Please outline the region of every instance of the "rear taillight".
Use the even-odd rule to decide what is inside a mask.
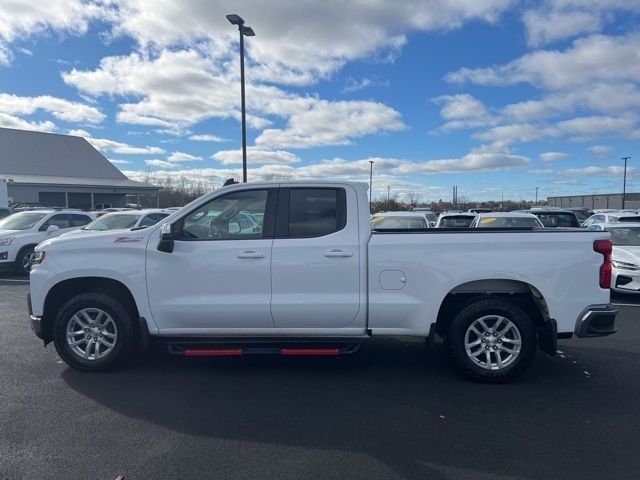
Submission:
[[[593,244],[593,250],[603,255],[604,259],[603,263],[600,268],[599,281],[601,289],[609,289],[611,285],[612,269],[611,261],[612,245],[611,240],[596,240]]]

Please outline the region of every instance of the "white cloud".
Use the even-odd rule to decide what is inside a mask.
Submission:
[[[109,159],[109,161],[113,164],[119,165],[122,164],[130,164],[131,162],[127,160],[117,159]]]
[[[45,1],[22,0],[0,1],[0,64],[11,62],[12,56],[7,44],[15,40],[29,37],[40,33],[52,31],[74,35],[80,35],[85,33],[90,22],[95,19],[106,19],[113,18],[113,13],[110,2],[89,2],[81,0],[49,0]]]
[[[527,83],[544,88],[555,89],[569,88],[581,85],[588,85],[598,81],[624,81],[640,78],[640,33],[632,33],[625,36],[612,36],[596,35],[575,40],[571,46],[564,51],[546,50],[536,50],[506,64],[483,68],[463,68],[445,75],[445,81],[456,83],[468,82],[483,85],[510,85],[520,83]]]
[[[545,152],[540,154],[540,159],[544,162],[550,162],[564,160],[570,157],[570,155],[566,153],[560,152]]]
[[[197,156],[187,153],[178,151],[174,151],[167,159],[167,161],[176,163],[183,162],[200,161],[203,159],[201,156]]]
[[[79,130],[70,130],[67,134],[83,137],[97,149],[102,152],[110,152],[122,154],[162,154],[166,151],[158,147],[149,146],[141,147],[133,146],[125,143],[107,139],[93,138],[90,133],[83,130]]]
[[[621,138],[640,138],[640,133],[637,129],[635,119],[630,118],[603,116],[588,116],[575,118],[556,123],[554,129],[566,135],[570,135],[574,141],[585,141],[591,139],[605,136]]]
[[[367,101],[331,102],[323,100],[316,100],[308,110],[291,114],[286,129],[265,129],[256,140],[257,145],[273,147],[292,147],[303,148],[327,145],[345,145],[351,143],[351,139],[370,134],[388,131],[397,131],[406,128],[397,111],[380,103]]]
[[[211,142],[221,143],[231,141],[228,139],[220,136],[209,134],[195,134],[197,135],[193,135],[189,136],[189,139],[194,141]]]
[[[609,145],[595,145],[587,148],[587,152],[588,151],[594,154],[599,157],[603,157],[609,155],[615,151],[614,147],[613,147]]]
[[[447,121],[444,124],[431,133],[447,132],[458,129],[463,129],[494,125],[498,119],[493,117],[488,109],[483,102],[468,94],[458,94],[454,95],[444,95],[431,99],[432,102],[442,106],[440,113],[441,117]]]
[[[121,122],[163,126],[167,128],[180,129],[210,118],[240,118],[237,79],[217,67],[195,50],[171,51],[163,50],[153,60],[136,53],[123,57],[109,57],[102,59],[99,68],[93,71],[73,70],[62,75],[66,82],[91,95],[105,94],[141,98],[138,103],[122,103],[116,119]],[[404,128],[399,112],[380,103],[365,101],[326,101],[313,96],[295,95],[271,86],[249,84],[247,88],[248,120],[250,126],[263,129],[272,121],[264,116],[284,117],[288,119],[287,129],[267,129],[257,138],[256,143],[272,147],[304,147],[350,143],[352,138],[385,131],[392,131]]]
[[[176,163],[158,159],[151,159],[149,160],[145,160],[144,162],[147,166],[159,168],[168,169],[180,168],[181,166],[182,165]]]
[[[634,1],[624,0],[548,0],[537,3],[536,8],[525,11],[523,18],[526,30],[529,46],[539,46],[556,41],[571,38],[581,34],[599,32],[603,26],[614,18],[614,13],[628,11],[640,11],[640,4]]]
[[[342,93],[353,93],[367,88],[376,87],[389,87],[391,83],[387,80],[378,80],[371,78],[363,78],[359,80],[352,77],[348,77],[345,85],[343,89],[342,88]]]
[[[501,13],[511,4],[511,0],[485,0],[481,2],[465,0],[442,0],[395,2],[380,0],[345,2],[334,0],[319,2],[312,0],[294,0],[274,2],[247,0],[242,3],[242,10],[247,13],[244,18],[256,31],[257,37],[246,42],[248,59],[252,66],[250,71],[253,79],[280,83],[302,85],[330,75],[349,61],[374,55],[386,50],[393,52],[405,43],[406,32],[456,29],[468,21],[478,20],[494,23]],[[236,51],[237,33],[220,12],[231,12],[237,9],[237,2],[226,0],[207,2],[196,0],[184,0],[178,3],[168,0],[124,0],[119,3],[119,21],[114,33],[130,35],[142,45],[159,47],[203,43],[223,56]]]
[[[257,147],[249,147],[247,154],[247,162],[253,164],[274,164],[285,165],[294,164],[300,162],[300,158],[296,155],[286,151],[261,149]],[[229,150],[216,152],[211,158],[225,165],[242,164],[242,150]]]
[[[25,130],[29,130],[50,132],[56,130],[56,126],[51,121],[31,122],[10,114],[0,112],[0,127],[11,128]]]
[[[95,107],[47,95],[32,97],[17,96],[12,94],[0,93],[0,112],[17,115],[29,115],[34,113],[38,110],[46,111],[56,118],[60,120],[71,122],[83,122],[92,124],[96,124],[101,122],[107,117]]]

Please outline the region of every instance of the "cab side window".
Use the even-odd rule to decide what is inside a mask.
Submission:
[[[308,238],[324,236],[342,230],[346,224],[346,191],[342,188],[283,188],[280,193],[276,231],[276,237],[301,238]],[[285,216],[288,211],[288,218]]]
[[[264,220],[267,212],[270,195],[274,194],[276,190],[262,189],[233,192],[215,198],[177,222],[174,234],[177,240],[232,240],[255,239],[268,237],[273,234],[265,230]]]
[[[54,225],[61,229],[65,229],[71,227],[68,214],[56,214],[52,216],[40,227],[40,231],[46,231],[49,226]]]
[[[86,215],[80,214],[72,214],[71,217],[71,226],[74,227],[81,227],[85,225],[86,225],[92,221],[92,218]]]

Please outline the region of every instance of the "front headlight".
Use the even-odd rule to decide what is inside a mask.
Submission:
[[[34,265],[43,263],[44,259],[45,261],[46,253],[43,251],[39,251],[35,253],[35,257],[33,263]]]
[[[616,268],[627,270],[639,270],[640,268],[635,264],[626,262],[622,262],[617,260],[612,260],[612,265]]]
[[[7,246],[11,245],[16,238],[14,237],[7,237],[9,238],[4,238],[0,239],[0,246]]]

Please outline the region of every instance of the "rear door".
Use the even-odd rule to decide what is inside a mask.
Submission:
[[[349,326],[360,313],[360,269],[358,219],[356,191],[340,187],[293,187],[280,189],[276,221],[276,228],[272,251],[271,277],[272,281],[271,311],[276,328],[334,329]]]

